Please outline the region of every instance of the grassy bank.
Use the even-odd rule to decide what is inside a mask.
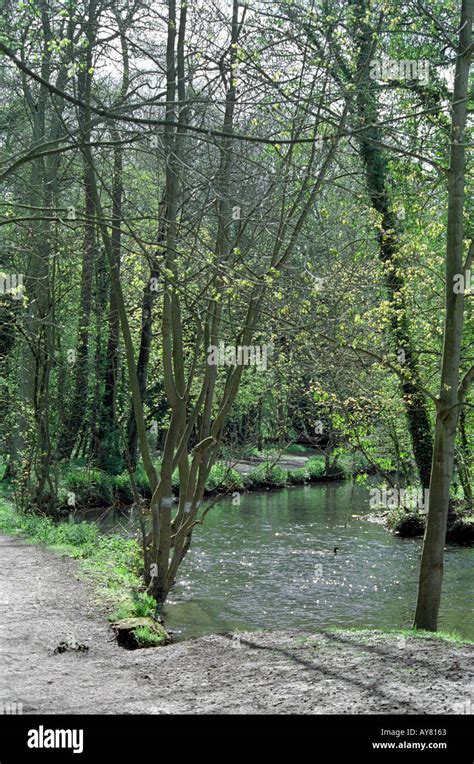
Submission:
[[[395,628],[391,629],[378,628],[373,630],[356,627],[347,627],[341,628],[337,627],[331,628],[330,627],[324,630],[327,634],[355,634],[363,642],[364,636],[368,638],[375,634],[401,639],[414,638],[422,640],[441,640],[451,644],[462,645],[474,645],[474,641],[463,637],[455,631],[451,632],[440,631],[434,632],[410,628],[400,629]]]
[[[10,535],[21,535],[27,542],[40,543],[61,554],[78,560],[81,573],[92,583],[98,602],[109,610],[109,620],[117,620],[123,618],[152,616],[156,605],[155,600],[143,591],[143,582],[141,576],[143,564],[140,544],[134,539],[128,539],[118,535],[103,535],[94,523],[85,521],[75,522],[58,522],[46,517],[30,514],[18,513],[6,499],[0,497],[0,531]]]
[[[266,453],[267,460],[256,465],[246,473],[238,469],[237,458],[219,462],[213,465],[205,486],[205,495],[210,496],[219,494],[265,490],[275,490],[296,485],[344,479],[350,476],[364,471],[368,467],[359,461],[355,465],[350,456],[343,457],[337,465],[333,464],[328,468],[322,455],[313,456],[307,460],[304,466],[286,470],[274,461],[279,458]],[[117,475],[111,475],[96,468],[79,464],[64,466],[58,476],[60,509],[65,513],[69,513],[71,507],[84,508],[119,506],[130,506],[133,502],[133,495],[127,470]],[[146,500],[151,499],[151,491],[145,470],[140,463],[133,475],[139,495]],[[173,475],[173,492],[175,497],[179,497],[179,476],[177,470]],[[155,465],[159,474],[161,464],[157,461]]]

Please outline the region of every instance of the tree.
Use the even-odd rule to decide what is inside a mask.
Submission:
[[[450,163],[448,173],[448,216],[446,240],[445,307],[445,321],[439,397],[437,403],[435,434],[430,484],[429,508],[423,545],[415,619],[415,628],[436,631],[441,598],[444,550],[449,502],[449,494],[454,464],[455,442],[459,418],[468,390],[474,379],[474,367],[472,366],[460,382],[461,353],[463,333],[465,289],[455,289],[462,276],[465,280],[473,259],[474,245],[472,240],[464,263],[464,233],[465,145],[470,66],[472,54],[472,44],[473,0],[463,0],[460,20],[452,105],[452,118],[450,152]]]

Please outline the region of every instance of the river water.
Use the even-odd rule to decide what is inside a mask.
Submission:
[[[328,483],[269,492],[242,494],[240,506],[234,506],[231,499],[223,499],[207,514],[204,526],[197,526],[191,548],[183,563],[164,613],[166,625],[182,638],[227,630],[288,629],[295,628],[314,629],[331,626],[381,628],[403,628],[411,626],[415,603],[421,539],[398,539],[378,524],[358,519],[359,515],[368,513],[369,488],[348,482]],[[449,545],[446,550],[443,597],[439,628],[474,640],[473,580],[474,548]]]

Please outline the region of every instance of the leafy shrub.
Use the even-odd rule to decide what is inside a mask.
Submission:
[[[244,484],[242,477],[238,471],[224,464],[218,464],[213,465],[210,471],[210,473],[206,482],[205,491],[207,493],[212,493],[217,491],[224,492],[236,491],[243,490]]]
[[[287,472],[277,465],[263,464],[250,472],[248,479],[250,484],[253,488],[268,487],[284,487],[287,483]]]
[[[303,484],[309,480],[310,476],[308,471],[306,467],[287,471],[287,482],[292,485]]]
[[[339,464],[334,463],[329,465],[328,469],[324,472],[324,476],[330,478],[334,478],[343,479],[346,477],[347,473],[345,468]]]
[[[466,545],[474,543],[474,518],[459,517],[452,523],[448,527],[446,537],[447,541],[459,544]]]
[[[113,492],[116,499],[123,504],[128,505],[133,503],[133,493],[130,481],[128,470],[126,470],[112,479]],[[137,465],[134,477],[138,493],[145,498],[151,498],[151,491],[147,475],[143,465]]]
[[[145,592],[134,592],[131,597],[121,603],[117,609],[109,616],[109,620],[113,622],[125,619],[131,617],[153,617],[156,609],[156,600],[150,595]]]
[[[408,510],[402,507],[397,507],[389,511],[387,518],[387,525],[393,532],[402,537],[414,537],[423,535],[425,524],[424,516],[420,514],[417,510]]]
[[[325,468],[324,459],[321,457],[314,457],[309,459],[305,466],[305,468],[308,473],[310,480],[316,480],[325,476]]]
[[[128,505],[133,504],[133,492],[130,483],[130,479],[128,471],[125,471],[113,479],[113,490],[115,497],[121,504]]]
[[[66,474],[65,483],[67,491],[75,493],[75,502],[77,506],[95,507],[110,506],[113,502],[113,478],[100,470],[93,468],[76,468]]]
[[[145,469],[142,464],[139,464],[135,472],[135,478],[137,489],[141,496],[150,499],[152,494],[150,486],[147,475]]]

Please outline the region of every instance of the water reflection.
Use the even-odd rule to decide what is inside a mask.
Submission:
[[[421,541],[395,538],[379,525],[361,520],[356,516],[368,512],[368,489],[346,482],[243,495],[240,507],[225,499],[207,514],[205,527],[197,526],[191,549],[181,568],[165,613],[167,625],[185,637],[225,630],[242,629],[318,628],[324,626],[345,626],[397,628],[410,626],[414,610]],[[474,638],[474,615],[472,607],[472,571],[474,548],[449,546],[447,552],[440,628],[449,631],[456,630],[465,637]]]

